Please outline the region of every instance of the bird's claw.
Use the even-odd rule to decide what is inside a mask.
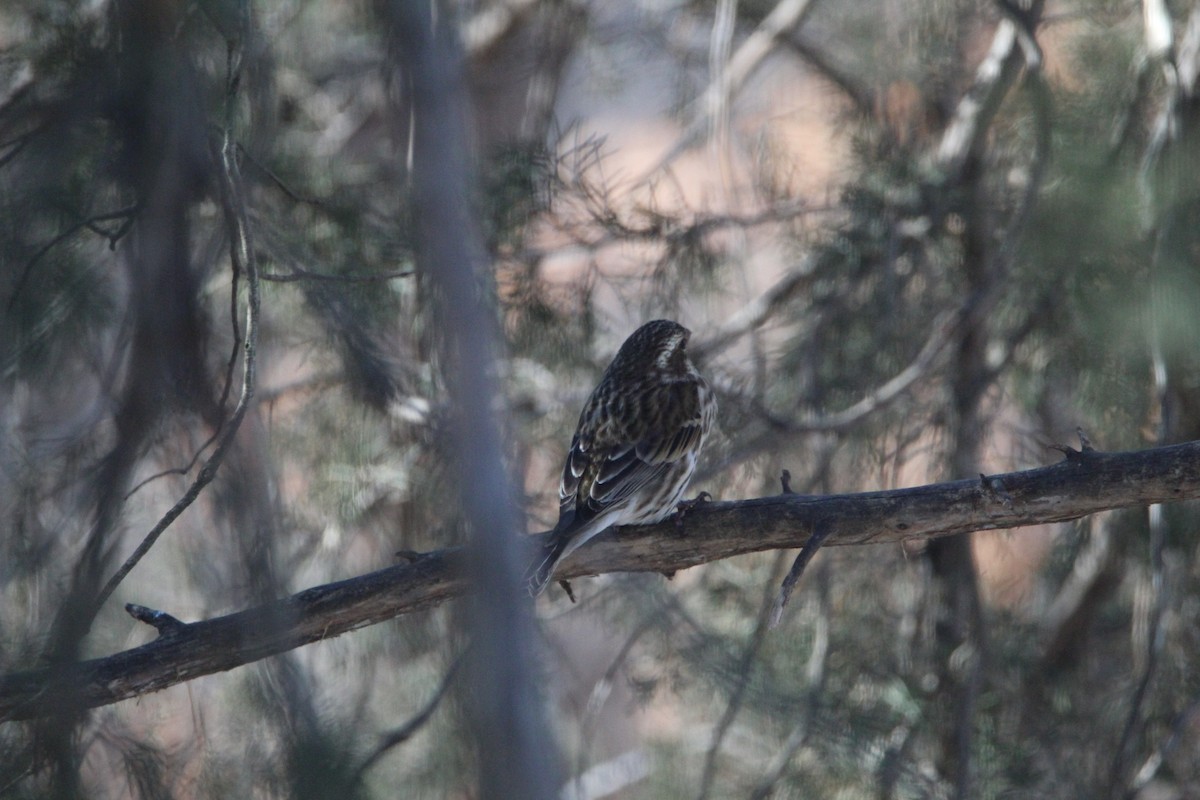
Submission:
[[[701,491],[696,497],[689,500],[680,501],[677,505],[674,520],[677,525],[681,525],[687,513],[704,503],[712,501],[712,496],[706,491]]]

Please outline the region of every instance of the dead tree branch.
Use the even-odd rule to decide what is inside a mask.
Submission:
[[[810,496],[790,494],[741,501],[705,503],[689,511],[685,522],[617,529],[601,535],[564,562],[556,577],[566,578],[620,571],[670,572],[745,553],[802,546],[817,527],[829,528],[824,546],[877,544],[1072,520],[1104,510],[1200,499],[1200,446],[1199,442],[1120,453],[1067,451],[1067,459],[1050,467],[905,489],[842,495]],[[0,676],[0,721],[35,718],[67,707],[95,707],[131,698],[201,676],[227,670],[304,645],[405,614],[428,609],[469,590],[461,550],[451,549],[424,554],[407,563],[339,582],[315,587],[278,601],[222,617],[174,627],[146,645],[103,658]]]

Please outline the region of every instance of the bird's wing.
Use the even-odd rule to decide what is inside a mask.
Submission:
[[[674,394],[657,404],[665,412],[641,425],[621,425],[615,420],[596,426],[597,435],[591,438],[576,435],[564,467],[560,489],[560,505],[563,512],[573,510],[578,521],[583,522],[626,499],[667,472],[676,461],[698,448],[706,431],[695,384],[677,384],[663,389]]]
[[[638,457],[651,464],[676,461],[699,447],[706,432],[709,421],[705,419],[700,398],[700,385],[694,381],[672,383],[658,390],[663,396],[656,405],[664,411],[638,438],[637,447]]]
[[[581,524],[626,498],[669,468],[670,462],[651,464],[639,457],[636,444],[628,442],[605,444],[575,438],[565,464],[560,489],[560,509],[562,513],[573,511],[575,520]]]

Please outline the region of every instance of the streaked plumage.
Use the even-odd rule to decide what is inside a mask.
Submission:
[[[560,481],[560,516],[547,550],[529,581],[532,593],[541,593],[559,562],[598,533],[611,526],[656,523],[670,516],[680,501],[695,470],[697,458],[716,416],[715,396],[688,357],[685,349],[691,331],[672,321],[658,320],[643,325],[625,341],[583,408]]]

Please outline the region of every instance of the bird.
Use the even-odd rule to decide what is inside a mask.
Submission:
[[[716,419],[717,406],[715,394],[689,358],[686,348],[691,332],[674,321],[660,319],[644,323],[625,340],[582,409],[561,474],[559,489],[559,519],[528,581],[529,592],[535,596],[543,592],[559,562],[602,531],[613,526],[651,524],[667,519],[677,508],[694,473],[699,455]]]

